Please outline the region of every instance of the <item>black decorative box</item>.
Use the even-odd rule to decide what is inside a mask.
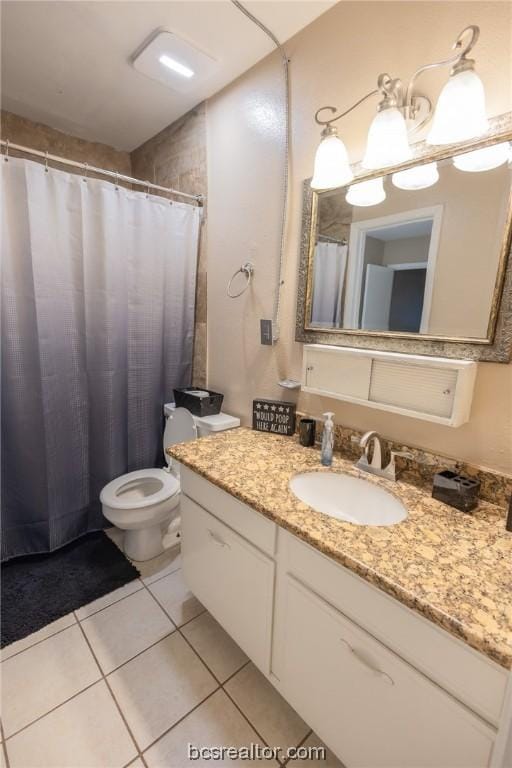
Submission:
[[[432,495],[435,499],[454,507],[464,512],[469,512],[477,506],[480,487],[480,481],[474,479],[450,470],[445,470],[434,475]]]
[[[186,387],[173,389],[176,407],[183,407],[189,410],[193,415],[201,417],[213,415],[220,413],[224,395],[213,391],[207,390],[201,387]]]
[[[293,403],[263,399],[253,400],[253,421],[252,425],[254,430],[261,431],[290,436],[295,434],[296,405]]]

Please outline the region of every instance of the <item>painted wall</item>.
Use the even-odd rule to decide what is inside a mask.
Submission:
[[[282,397],[285,393],[276,382],[284,376],[300,378],[302,346],[294,341],[294,329],[301,214],[301,182],[311,174],[319,132],[313,121],[314,111],[321,105],[334,103],[343,109],[375,86],[378,73],[385,71],[407,78],[419,65],[448,56],[454,38],[468,23],[480,24],[483,33],[474,53],[485,85],[490,116],[512,109],[511,78],[511,4],[502,2],[383,2],[341,2],[292,39],[286,47],[291,60],[292,106],[292,186],[281,318],[281,339],[275,349],[259,345],[259,318],[271,316],[277,271],[283,159],[282,154],[283,86],[279,56],[271,55],[212,99],[207,105],[209,230],[208,235],[208,333],[209,386],[225,393],[225,410],[241,416],[248,424],[253,397]],[[315,415],[333,409],[339,422],[360,429],[375,428],[388,438],[512,473],[512,365],[480,363],[470,423],[454,429],[315,396],[299,395],[298,407]],[[343,120],[341,127],[352,161],[361,158],[367,129],[376,104],[371,101]],[[226,297],[226,285],[230,276],[247,258],[254,262],[256,270],[252,289],[235,301]],[[435,101],[448,73],[430,72],[422,77],[421,89]]]
[[[206,143],[206,126],[205,105],[201,104],[139,147],[131,153],[132,173],[136,178],[145,179],[161,185],[176,188],[185,193],[206,195],[207,188]],[[201,235],[197,278],[193,373],[193,383],[198,386],[206,386],[207,324],[206,285],[207,281],[206,264],[206,208],[205,206]]]

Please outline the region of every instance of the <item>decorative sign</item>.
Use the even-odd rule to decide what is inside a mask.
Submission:
[[[293,403],[263,399],[253,400],[253,429],[261,431],[290,436],[295,433],[295,419],[296,405]]]

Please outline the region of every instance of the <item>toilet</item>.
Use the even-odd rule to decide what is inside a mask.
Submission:
[[[186,408],[177,408],[171,403],[164,406],[165,424],[163,439],[164,454],[167,464],[165,468],[143,469],[127,473],[109,482],[102,490],[100,496],[103,514],[113,525],[124,531],[123,550],[129,558],[136,561],[144,561],[157,556],[164,551],[163,537],[173,516],[176,521],[179,516],[180,489],[179,468],[168,455],[165,450],[169,445],[184,442],[240,426],[240,419],[224,413],[202,417],[193,416]]]

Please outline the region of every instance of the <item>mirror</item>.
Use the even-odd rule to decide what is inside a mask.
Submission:
[[[365,182],[384,189],[385,198],[373,205],[351,205],[346,199],[348,187],[314,194],[309,251],[304,327],[308,330],[381,335],[393,335],[467,341],[490,341],[493,335],[509,239],[512,168],[509,162],[487,171],[465,172],[456,168],[451,157],[437,162],[438,181],[428,188],[409,190],[398,188],[392,181],[400,182],[393,173]],[[432,161],[426,158],[414,167],[420,171]]]

